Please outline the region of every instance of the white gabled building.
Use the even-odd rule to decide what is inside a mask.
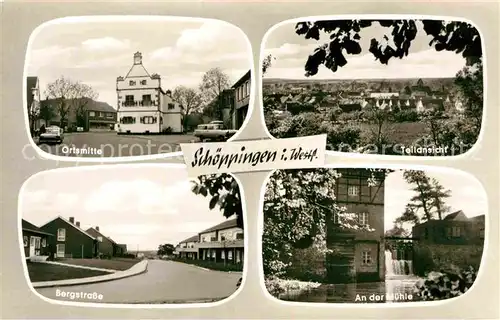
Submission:
[[[118,133],[183,133],[182,116],[182,106],[173,100],[171,94],[170,90],[164,91],[161,86],[161,77],[157,73],[150,75],[142,63],[142,53],[136,52],[133,57],[133,64],[125,77],[121,76],[117,78],[116,86],[117,96],[117,118],[118,124],[117,129]]]

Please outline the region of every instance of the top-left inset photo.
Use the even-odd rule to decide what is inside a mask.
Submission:
[[[138,16],[97,16],[93,17],[71,17],[49,21],[36,28],[30,36],[25,59],[24,82],[26,128],[35,150],[45,156],[88,158],[132,158],[144,159],[150,156],[181,152],[180,144],[208,141],[226,141],[233,137],[243,125],[248,114],[251,91],[251,70],[253,61],[250,42],[242,30],[227,22],[209,19],[176,17]]]

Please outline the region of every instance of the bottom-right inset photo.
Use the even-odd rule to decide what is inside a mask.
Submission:
[[[483,254],[487,208],[487,197],[481,183],[470,174],[445,168],[428,168],[421,170],[358,168],[321,168],[298,170],[278,170],[273,173],[267,183],[264,197],[262,249],[265,286],[270,295],[283,301],[317,303],[402,303],[444,300],[460,296],[468,291],[476,279]]]

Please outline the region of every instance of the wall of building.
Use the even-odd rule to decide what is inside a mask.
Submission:
[[[39,237],[40,239],[40,249],[39,255],[45,256],[50,254],[48,236],[24,230],[22,232],[23,237],[23,241],[24,253],[25,257],[28,258],[30,257],[30,245],[31,237]],[[27,237],[27,245],[24,245],[24,238]],[[45,239],[45,243],[44,241],[43,239]]]
[[[56,254],[57,244],[65,244],[65,255],[69,257],[78,258],[82,258],[82,252],[83,254],[83,258],[93,258],[95,254],[94,245],[94,241],[90,238],[61,219],[57,219],[39,228],[43,231],[55,235],[49,240],[50,250]],[[66,236],[65,241],[58,241],[57,236],[57,229],[62,228],[66,229]]]
[[[448,220],[436,220],[434,221],[430,221],[413,227],[413,236],[423,242],[439,244],[460,245],[468,245],[472,244],[481,245],[484,243],[484,222]],[[453,228],[459,228],[460,232],[460,236],[453,236]]]
[[[174,101],[169,93],[162,95],[161,102],[161,110],[163,113],[163,119],[162,130],[169,128],[171,128],[172,132],[179,133],[183,132],[182,117],[182,111],[181,107],[179,103]]]
[[[216,237],[216,233],[214,230],[213,232],[203,233],[200,234],[200,242],[210,242],[212,241],[211,238],[215,238]]]
[[[217,241],[222,241],[222,237],[225,237],[225,240],[237,240],[237,234],[240,233],[242,234],[243,232],[244,231],[240,228],[235,227],[233,228],[227,229],[218,231],[218,233],[217,237],[218,237]]]

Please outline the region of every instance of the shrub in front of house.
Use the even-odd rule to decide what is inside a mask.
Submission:
[[[313,282],[302,281],[296,280],[282,279],[275,277],[270,278],[265,278],[265,284],[266,288],[271,295],[278,298],[280,295],[288,293],[294,291],[299,294],[305,292],[309,290],[315,289],[321,286],[321,283]]]
[[[221,271],[225,271],[242,272],[243,268],[243,264],[239,263],[235,264],[230,262],[218,262],[206,260],[189,259],[181,258],[173,258],[170,260],[194,265],[204,268],[212,270]]]
[[[427,277],[417,282],[415,292],[420,299],[425,301],[436,300],[442,300],[460,296],[461,295],[468,291],[473,284],[477,276],[477,270],[471,266],[463,270],[455,272],[451,271],[435,272],[430,272]]]

